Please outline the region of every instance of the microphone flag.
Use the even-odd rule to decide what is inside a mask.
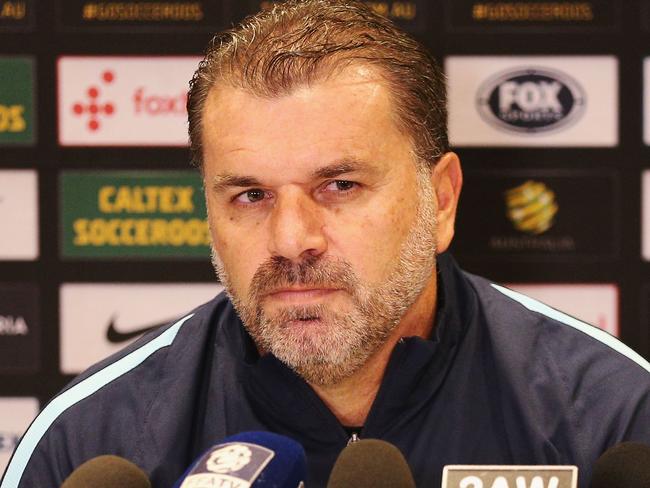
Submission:
[[[258,487],[297,488],[302,486],[306,473],[306,464],[304,450],[298,443],[286,437],[268,432],[247,432],[228,437],[223,442],[212,447],[193,463],[180,480],[175,484],[173,488],[245,488]]]
[[[218,446],[204,455],[193,468],[183,481],[179,488],[196,488],[222,486],[231,486],[239,488],[249,488],[259,474],[274,456],[274,452],[264,447],[249,443],[241,442],[231,442]]]

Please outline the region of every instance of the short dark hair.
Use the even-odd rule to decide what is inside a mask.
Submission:
[[[202,121],[205,102],[209,93],[217,83],[224,83],[259,96],[272,98],[287,94],[297,87],[323,79],[352,64],[363,64],[377,68],[377,74],[387,82],[399,128],[411,137],[417,158],[431,166],[448,150],[446,99],[444,75],[435,60],[421,44],[399,29],[389,20],[373,12],[361,2],[338,0],[290,0],[245,18],[238,26],[215,35],[208,45],[205,56],[191,80],[187,103],[190,147],[193,163],[202,169]]]

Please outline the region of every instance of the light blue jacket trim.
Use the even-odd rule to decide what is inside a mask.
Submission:
[[[603,343],[631,360],[650,373],[650,363],[637,353],[613,336],[603,330],[579,320],[518,292],[509,289],[492,283],[491,286],[503,294],[520,303],[528,309],[532,311],[540,313],[548,317],[563,323],[580,331]]]
[[[14,453],[6,472],[0,488],[17,488],[26,467],[36,447],[49,428],[62,413],[75,404],[93,394],[106,385],[137,367],[158,350],[171,345],[184,322],[194,315],[190,314],[180,320],[160,335],[127,355],[90,376],[54,398],[36,418],[24,435]]]

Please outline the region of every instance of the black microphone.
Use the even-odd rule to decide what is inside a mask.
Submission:
[[[60,488],[152,488],[147,475],[137,466],[131,462],[118,456],[110,455],[103,455],[91,459],[78,466],[62,484]]]
[[[306,455],[302,446],[294,440],[284,436],[267,432],[247,432],[228,437],[203,454],[175,484],[174,488],[232,487],[261,488],[303,488],[307,473]]]
[[[603,453],[594,464],[592,475],[591,488],[650,488],[650,446],[641,443],[631,442],[623,442],[610,448]]]
[[[326,488],[416,488],[415,482],[409,467],[404,457],[397,447],[385,441],[374,439],[364,439],[352,443],[343,449],[335,463]]]

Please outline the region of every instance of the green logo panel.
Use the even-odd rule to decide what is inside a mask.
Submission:
[[[62,257],[70,258],[208,258],[210,239],[201,180],[198,174],[193,171],[71,171],[62,173],[60,182]]]
[[[32,145],[35,141],[34,75],[34,61],[28,57],[0,57],[0,146],[17,144],[26,145]]]

